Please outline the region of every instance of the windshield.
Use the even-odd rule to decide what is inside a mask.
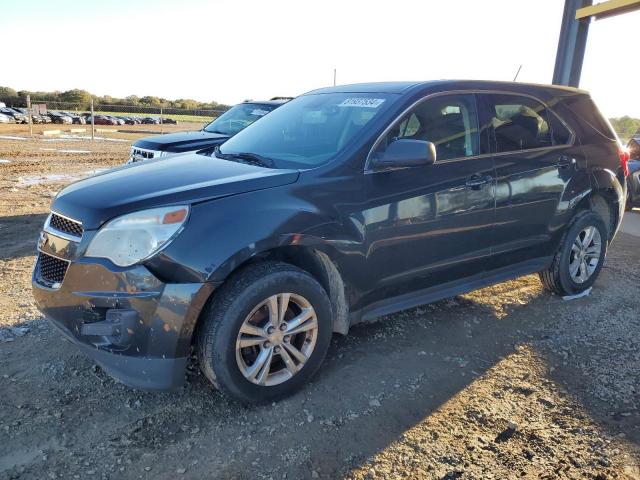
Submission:
[[[372,93],[331,93],[304,95],[293,100],[279,108],[262,121],[246,129],[222,145],[220,149],[223,154],[251,153],[272,159],[277,168],[311,168],[327,162],[346,146],[351,139],[362,130],[376,116],[385,110],[392,101],[392,96],[388,94]]]
[[[251,124],[276,108],[277,105],[272,105],[245,103],[234,106],[204,128],[205,131],[212,133],[218,133],[230,136],[233,136]]]

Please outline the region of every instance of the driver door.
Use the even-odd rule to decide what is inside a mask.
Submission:
[[[364,302],[368,303],[461,279],[474,280],[482,275],[485,263],[491,252],[495,202],[495,179],[492,155],[481,155],[489,143],[479,129],[476,99],[475,94],[447,94],[428,97],[405,115],[380,142],[374,155],[399,138],[407,138],[432,142],[436,148],[436,164],[416,167],[378,170],[371,168],[365,174],[367,206],[361,213],[365,232],[368,270],[372,289]]]

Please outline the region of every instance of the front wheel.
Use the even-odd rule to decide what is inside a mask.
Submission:
[[[559,249],[554,258],[550,267],[539,274],[544,287],[559,295],[573,295],[583,292],[593,285],[602,267],[607,249],[608,231],[601,217],[593,211],[579,212],[564,236]]]
[[[209,380],[227,395],[243,403],[262,403],[282,398],[296,391],[314,375],[324,359],[332,335],[332,318],[330,302],[325,290],[311,275],[292,265],[273,262],[266,262],[248,267],[229,280],[216,295],[208,311],[198,338],[199,361],[202,370]]]

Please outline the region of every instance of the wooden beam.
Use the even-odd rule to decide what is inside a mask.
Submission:
[[[582,8],[576,10],[576,20],[579,20],[589,18],[601,19],[625,13],[636,10],[640,10],[640,0],[608,0],[600,3]]]

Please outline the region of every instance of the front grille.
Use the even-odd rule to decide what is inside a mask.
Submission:
[[[57,258],[40,252],[38,259],[38,273],[40,278],[49,284],[61,284],[64,279],[69,263],[69,262]]]
[[[71,220],[56,214],[52,212],[49,226],[57,230],[77,237],[81,237],[83,233],[83,228],[81,223]]]

